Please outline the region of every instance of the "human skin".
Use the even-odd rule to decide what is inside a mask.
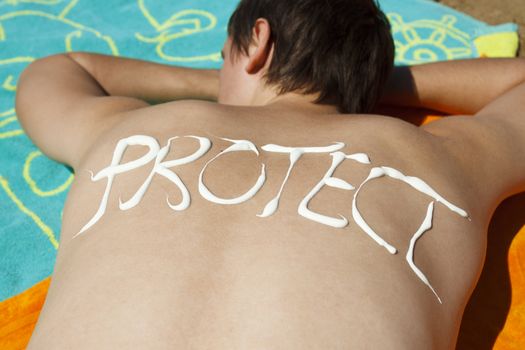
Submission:
[[[249,53],[233,58],[228,39],[223,50],[225,59],[222,71],[187,69],[88,53],[61,54],[38,60],[26,69],[19,80],[16,105],[19,120],[29,136],[47,156],[71,166],[76,176],[65,203],[59,251],[48,295],[28,349],[399,349],[453,349],[466,303],[477,282],[484,258],[488,223],[497,205],[505,198],[525,189],[525,62],[521,59],[485,59],[438,63],[395,69],[380,103],[432,108],[457,115],[418,128],[400,119],[378,114],[338,114],[334,106],[312,104],[315,97],[291,93],[279,96],[261,80],[273,54],[266,20],[257,20]],[[325,146],[337,141],[345,143],[344,153],[364,152],[371,158],[371,166],[345,161],[334,174],[357,187],[365,180],[372,166],[386,165],[424,180],[448,200],[469,212],[469,221],[436,202],[432,228],[418,241],[414,260],[442,297],[442,305],[409,267],[404,258],[410,240],[424,218],[429,197],[398,181],[382,177],[360,192],[359,207],[369,224],[400,251],[394,256],[373,241],[352,219],[352,192],[326,187],[311,203],[309,208],[327,215],[348,217],[351,223],[342,230],[303,218],[296,212],[300,201],[320,180],[332,161],[328,154],[305,154],[293,169],[276,213],[268,218],[256,217],[278,190],[290,163],[287,155],[260,151],[262,146],[269,143],[290,146]],[[202,159],[173,169],[190,191],[192,203],[186,211],[175,212],[166,205],[166,193],[174,204],[182,198],[178,188],[157,174],[140,204],[130,210],[120,211],[117,201],[130,199],[151,171],[151,165],[117,175],[104,216],[91,229],[72,239],[98,209],[106,185],[105,181],[91,182],[91,176],[109,165],[118,140],[137,134],[155,137],[162,147],[173,136],[196,135],[210,138],[214,146]],[[260,172],[261,163],[266,164],[267,180],[260,192],[246,203],[228,206],[212,203],[198,194],[198,176],[205,163],[231,144],[221,138],[251,140],[261,153],[234,152],[223,156],[206,169],[205,184],[223,197],[236,197],[252,186]],[[167,159],[179,158],[196,151],[196,142],[183,137],[175,142]],[[145,147],[128,147],[121,164],[143,156]]]

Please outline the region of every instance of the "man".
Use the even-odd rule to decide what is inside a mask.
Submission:
[[[76,175],[64,208],[60,247],[50,290],[28,349],[453,349],[465,305],[477,281],[484,259],[487,227],[494,210],[502,199],[525,189],[525,61],[521,59],[483,59],[429,64],[392,70],[394,47],[387,20],[374,1],[315,1],[242,0],[230,21],[221,72],[165,66],[142,61],[77,52],[43,58],[30,65],[20,77],[16,105],[20,121],[35,144],[51,157],[72,167]],[[424,107],[459,115],[419,127],[386,115],[369,113],[380,103]]]

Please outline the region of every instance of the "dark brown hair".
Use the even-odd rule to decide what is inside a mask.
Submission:
[[[269,22],[271,29],[271,40],[274,44],[273,58],[265,77],[265,83],[278,86],[278,94],[296,91],[306,94],[320,93],[316,103],[328,103],[336,105],[341,113],[369,113],[380,98],[385,84],[393,68],[395,51],[389,21],[375,0],[241,0],[228,22],[228,34],[233,40],[232,50],[246,54],[252,38],[252,28],[258,18],[265,18]]]

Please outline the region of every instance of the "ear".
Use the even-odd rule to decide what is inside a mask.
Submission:
[[[248,52],[248,62],[244,70],[249,74],[256,74],[264,67],[270,57],[271,48],[273,44],[270,39],[271,33],[271,29],[268,21],[263,18],[258,18],[255,23],[252,32],[252,42],[250,45]]]

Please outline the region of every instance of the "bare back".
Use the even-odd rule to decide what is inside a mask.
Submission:
[[[188,101],[183,107],[165,104],[127,112],[123,121],[102,135],[82,162],[64,208],[61,242],[52,283],[29,349],[114,349],[119,348],[186,349],[453,349],[464,307],[477,280],[484,258],[486,232],[493,198],[480,196],[479,185],[468,179],[438,137],[398,119],[372,115],[273,115],[263,109],[232,107]],[[109,180],[92,181],[90,171],[95,175],[110,165],[118,142],[135,134],[154,138],[162,148],[175,135],[165,161],[186,157],[200,148],[197,136],[211,141],[211,148],[197,160],[169,168],[187,188],[192,200],[187,209],[177,211],[169,207],[183,200],[180,187],[163,174],[155,173],[139,205],[123,211],[118,205],[132,198],[154,169],[155,162],[115,175],[103,216],[83,233],[72,239],[99,209]],[[341,143],[344,155],[367,154],[370,164],[347,157],[332,170],[336,152],[302,153],[292,168],[289,153],[265,151],[263,145],[278,145],[291,148],[324,147]],[[469,219],[402,179],[387,175],[365,181],[373,168],[384,167],[423,181],[445,200],[468,213]],[[415,233],[421,228],[432,202],[431,226],[415,244],[414,261],[441,299],[442,303],[405,259]],[[218,204],[201,194],[198,178],[217,199],[240,198],[260,181],[264,166],[264,182],[254,195],[238,204]],[[119,164],[142,158],[149,149],[144,146],[128,146]],[[393,255],[356,221],[356,209],[373,232],[398,251]],[[245,140],[256,146],[259,155],[249,149],[218,154],[234,144],[233,140]],[[266,217],[259,217],[268,202],[277,196],[282,185],[277,211]],[[321,222],[323,217],[336,219],[349,224],[341,228]],[[302,215],[297,210],[310,194],[306,209],[315,214]]]

